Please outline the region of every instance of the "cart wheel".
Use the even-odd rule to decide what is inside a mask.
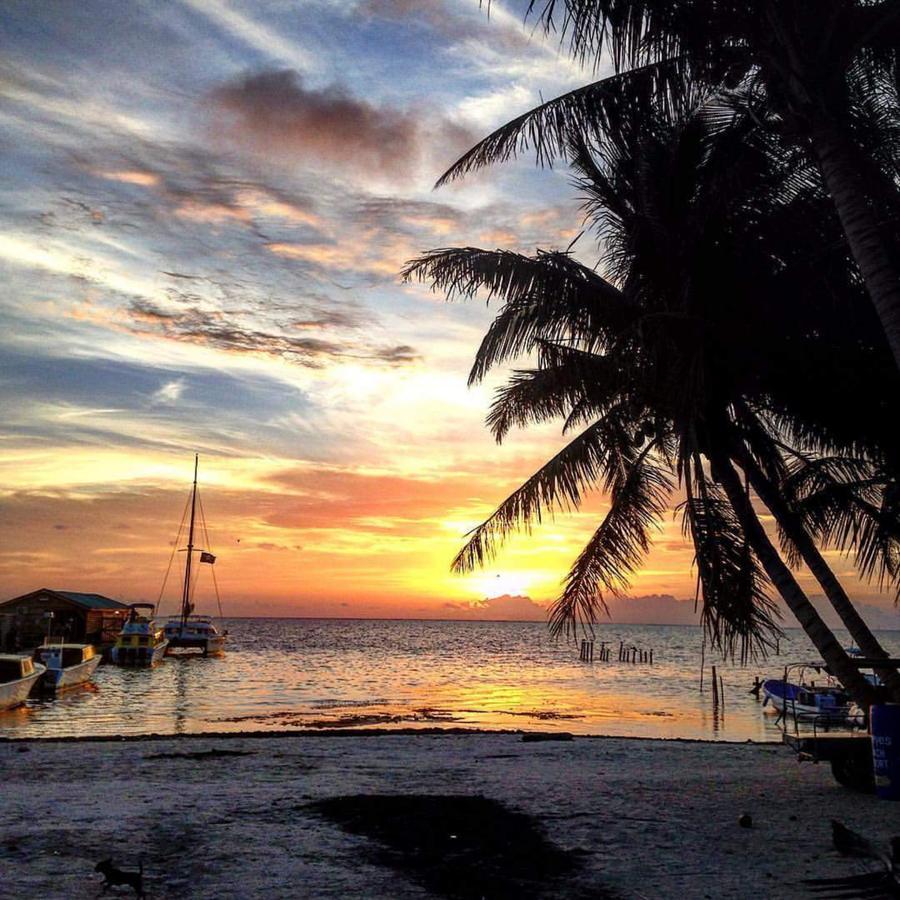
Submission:
[[[854,754],[845,756],[836,758],[831,761],[832,772],[836,781],[843,786],[864,793],[875,793],[874,773],[872,760],[868,755]]]

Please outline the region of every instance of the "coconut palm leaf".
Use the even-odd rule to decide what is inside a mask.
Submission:
[[[606,357],[585,353],[573,354],[564,362],[553,365],[541,360],[540,368],[514,371],[505,385],[498,389],[486,421],[497,442],[501,443],[512,427],[524,427],[566,416],[565,433],[578,421],[597,418],[619,401],[628,384],[619,363]],[[540,342],[543,349],[547,342]]]
[[[754,656],[766,656],[780,632],[777,622],[780,616],[768,592],[768,582],[751,549],[733,509],[717,485],[707,477],[699,457],[695,456],[685,470],[686,500],[682,506],[684,531],[692,538],[702,599],[701,621],[712,645],[724,654],[733,658],[737,655],[743,663]]]
[[[481,380],[493,366],[534,350],[539,340],[582,339],[594,345],[601,340],[611,340],[634,320],[634,308],[617,288],[566,253],[539,251],[534,257],[507,251],[488,251],[475,248],[433,251],[407,263],[403,273],[404,280],[430,281],[432,288],[444,291],[448,299],[474,297],[479,290],[486,292],[488,302],[499,297],[506,302],[483,339],[469,378],[470,385]]]
[[[603,591],[617,595],[628,588],[631,575],[641,563],[649,550],[652,531],[657,528],[666,510],[673,487],[672,477],[651,459],[656,444],[654,440],[634,459],[623,458],[623,464],[615,471],[610,488],[610,509],[568,573],[563,591],[550,610],[550,630],[554,636],[575,634],[579,626],[590,630],[600,611],[608,613]]]
[[[490,517],[469,533],[467,542],[454,559],[452,569],[457,572],[470,572],[494,557],[497,548],[513,530],[524,529],[527,533],[534,523],[540,523],[547,512],[579,509],[585,491],[611,483],[632,452],[631,441],[623,409],[614,408],[570,442],[496,508]]]
[[[532,149],[539,165],[546,166],[565,156],[573,134],[578,134],[590,142],[601,142],[619,133],[621,120],[639,107],[661,106],[674,111],[691,107],[698,98],[684,87],[690,83],[689,73],[681,58],[671,58],[604,78],[543,103],[505,124],[470,149],[441,176],[435,186],[440,187],[484,166],[505,162]]]
[[[900,484],[889,470],[881,469],[864,457],[823,457],[812,459],[795,459],[784,489],[797,497],[797,509],[807,528],[824,544],[854,556],[857,568],[863,578],[894,589],[896,599],[900,599]]]

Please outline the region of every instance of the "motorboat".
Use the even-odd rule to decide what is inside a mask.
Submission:
[[[1,654],[0,659],[0,711],[11,709],[24,703],[35,684],[44,674],[46,667],[40,663],[35,663],[31,656],[19,654]]]
[[[854,715],[853,705],[848,694],[841,689],[829,686],[819,686],[790,683],[782,679],[768,679],[762,682],[762,692],[764,696],[763,706],[771,705],[780,715],[786,714],[800,718],[817,718],[838,721],[847,720]]]
[[[38,653],[41,661],[46,667],[42,683],[44,687],[58,692],[90,681],[101,661],[101,657],[92,644],[70,643],[53,643],[39,648]]]
[[[168,643],[163,628],[159,626],[153,617],[155,606],[149,603],[135,603],[130,605],[129,615],[111,651],[112,662],[120,666],[153,667],[162,662]],[[146,615],[141,613],[142,608],[150,611]]]

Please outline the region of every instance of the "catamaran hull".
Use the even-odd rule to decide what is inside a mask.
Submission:
[[[197,652],[205,656],[219,656],[225,654],[225,639],[223,635],[213,638],[197,638],[174,636],[169,636],[168,655],[188,654]]]
[[[0,684],[0,711],[11,709],[23,704],[29,695],[37,680],[44,674],[45,667],[36,664],[34,672],[26,677],[10,682]]]
[[[102,658],[98,655],[81,663],[60,669],[48,667],[44,677],[44,686],[51,690],[58,692],[90,681]]]
[[[162,662],[169,643],[166,639],[154,647],[113,647],[111,651],[111,659],[114,664],[125,667],[137,667],[152,668]]]

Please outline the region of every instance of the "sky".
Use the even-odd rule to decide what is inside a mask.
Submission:
[[[190,484],[194,452],[200,454],[200,483],[225,611],[234,615],[539,618],[607,505],[602,495],[514,540],[485,571],[459,577],[448,568],[466,533],[564,442],[555,426],[515,433],[498,447],[482,424],[501,374],[470,390],[467,370],[493,312],[483,302],[447,303],[424,286],[401,284],[403,263],[430,248],[466,245],[532,251],[566,247],[582,229],[578,198],[564,171],[539,171],[526,159],[434,191],[436,178],[474,142],[508,119],[591,78],[523,19],[523,5],[473,0],[174,0],[164,3],[67,0],[46,4],[6,1],[0,28],[0,149],[3,161],[0,240],[0,599],[41,587],[96,591],[128,601],[157,600]],[[643,620],[684,617],[695,584],[692,557],[673,513],[632,588]],[[884,608],[888,601],[850,579],[855,594]],[[838,574],[850,575],[850,563],[837,559]]]

